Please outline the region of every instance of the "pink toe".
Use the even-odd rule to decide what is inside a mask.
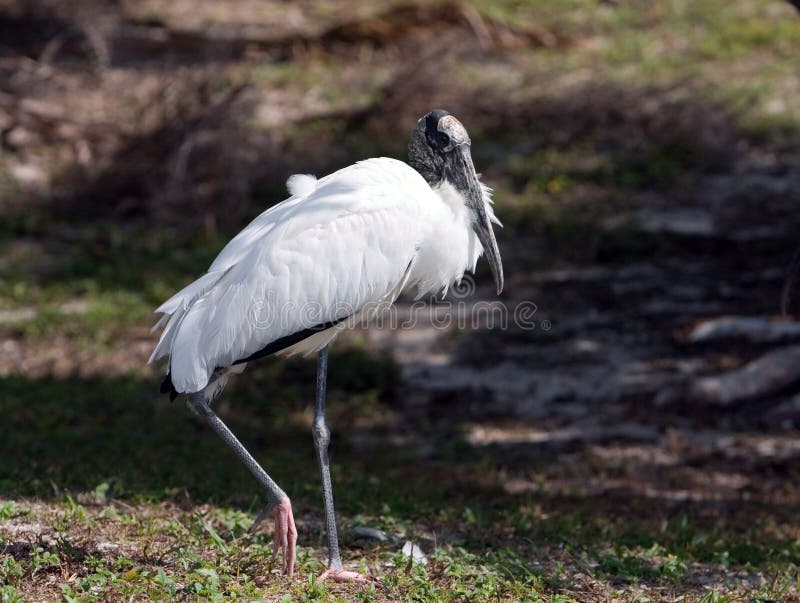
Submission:
[[[296,557],[296,543],[297,533],[290,500],[286,497],[274,508],[275,530],[273,545],[274,554],[277,555],[279,552],[283,554],[283,570],[285,574],[292,576]]]
[[[357,572],[342,570],[336,571],[330,568],[328,568],[319,578],[320,581],[330,579],[336,582],[352,582],[360,584],[364,584],[372,581],[372,579]]]

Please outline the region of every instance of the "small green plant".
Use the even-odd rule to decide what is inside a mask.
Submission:
[[[319,603],[326,600],[327,590],[324,583],[319,581],[315,574],[309,574],[308,578],[303,584],[302,588],[298,596],[298,601],[305,603]]]
[[[23,575],[24,571],[22,567],[11,555],[0,557],[0,583],[5,583],[11,585],[16,584]]]
[[[733,595],[725,594],[721,594],[715,590],[710,590],[706,593],[699,599],[698,603],[732,603],[736,600]]]
[[[14,501],[4,501],[0,506],[0,520],[5,520],[10,518],[15,515],[16,511],[16,506]]]
[[[24,600],[24,598],[14,586],[9,584],[0,585],[0,603],[22,603]]]
[[[57,553],[47,550],[39,545],[34,545],[31,551],[30,562],[30,566],[33,573],[45,571],[55,567],[59,567],[60,563],[59,557]]]

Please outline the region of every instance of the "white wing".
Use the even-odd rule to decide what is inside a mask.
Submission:
[[[287,180],[287,187],[292,197],[269,208],[254,219],[225,246],[214,261],[206,274],[191,283],[175,294],[154,311],[163,315],[152,328],[152,333],[166,323],[166,327],[148,362],[150,363],[168,354],[172,345],[174,336],[183,316],[190,306],[220,280],[227,270],[240,261],[248,252],[251,246],[276,223],[287,218],[301,200],[313,192],[317,182],[315,176],[295,174]]]
[[[244,360],[276,341],[362,312],[370,305],[395,297],[406,283],[420,242],[427,237],[431,226],[425,216],[438,200],[419,173],[400,161],[382,158],[364,161],[341,170],[317,182],[313,190],[303,182],[304,195],[293,197],[262,214],[228,244],[207,273],[158,309],[172,314],[152,359],[169,352],[172,383],[178,392],[202,391],[214,370]]]
[[[247,252],[251,244],[278,222],[286,218],[297,204],[314,190],[317,180],[313,176],[296,174],[290,177],[286,184],[292,197],[267,209],[254,219],[225,246],[214,261],[206,274],[175,294],[154,311],[166,315],[153,327],[154,331],[171,315],[180,309],[184,309],[198,297],[216,283],[226,270],[238,262]],[[151,357],[151,361],[162,355]]]

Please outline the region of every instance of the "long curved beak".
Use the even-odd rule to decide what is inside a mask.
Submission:
[[[492,227],[487,209],[488,200],[486,200],[471,158],[469,144],[463,144],[448,153],[445,164],[446,177],[465,198],[473,213],[473,220],[472,227],[482,245],[491,269],[496,287],[497,295],[502,292],[504,281],[503,269],[500,254]]]

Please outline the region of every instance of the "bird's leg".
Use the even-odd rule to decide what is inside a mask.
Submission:
[[[328,450],[330,439],[330,431],[325,418],[327,370],[328,362],[328,345],[319,352],[318,359],[315,408],[312,430],[319,463],[322,483],[329,561],[327,570],[319,577],[323,580],[329,578],[338,581],[353,581],[363,583],[369,581],[366,577],[356,572],[345,571],[342,565],[339,548],[331,479]]]
[[[220,418],[214,413],[202,392],[191,394],[187,394],[187,404],[199,415],[207,421],[212,428],[233,450],[236,455],[257,479],[267,492],[268,502],[264,512],[256,520],[254,527],[263,520],[263,516],[270,511],[274,511],[275,529],[273,548],[275,554],[283,553],[283,572],[292,575],[296,556],[296,546],[297,532],[289,498],[246,449]]]

